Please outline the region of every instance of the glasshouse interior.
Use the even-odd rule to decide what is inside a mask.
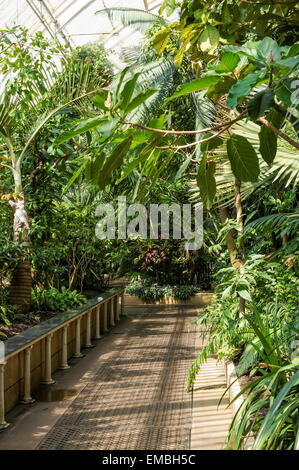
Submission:
[[[295,0],[129,0],[0,0],[0,446],[1,450],[193,451],[210,450],[299,450],[299,326],[298,291],[299,219],[298,190],[299,168],[299,6]]]

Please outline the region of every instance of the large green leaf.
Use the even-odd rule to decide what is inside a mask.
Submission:
[[[165,100],[164,105],[168,102],[181,96],[202,90],[203,90],[217,83],[223,79],[219,76],[213,75],[205,77],[201,78],[200,78],[184,84],[180,85],[172,96]]]
[[[253,147],[250,143],[246,138],[242,136],[237,134],[233,134],[227,142],[227,153],[231,164],[232,170],[236,178],[237,178],[241,181],[256,181],[258,177],[260,172],[259,167],[258,157]]]
[[[272,54],[272,57],[274,61],[280,60],[281,56],[280,49],[276,41],[275,41],[269,37],[265,37],[263,40],[258,42],[257,44],[258,44],[256,48],[256,55],[258,59],[262,59],[267,63],[269,64],[270,60],[270,54]]]
[[[167,29],[166,30],[158,31],[159,32],[155,34],[152,40],[152,43],[154,48],[158,54],[161,54],[165,49],[168,43],[171,36],[171,31]]]
[[[259,150],[263,158],[266,162],[270,166],[274,160],[277,150],[277,137],[272,130],[271,130],[267,127],[263,125],[260,130],[259,135],[260,145]]]
[[[83,134],[95,128],[98,128],[98,131],[104,134],[110,133],[113,128],[118,124],[119,118],[115,118],[111,120],[107,120],[106,118],[101,117],[96,117],[92,118],[83,120],[77,124],[74,128],[68,131],[63,133],[55,139],[55,145],[59,145],[66,141],[71,139],[76,136]]]
[[[259,80],[265,76],[266,71],[256,71],[246,76],[243,80],[238,80],[238,82],[233,85],[230,90],[226,102],[227,106],[233,109],[237,106],[239,99],[244,97],[248,95],[253,87],[257,84]]]
[[[212,53],[217,48],[219,41],[219,36],[220,38],[219,31],[214,26],[208,25],[206,25],[199,39],[200,47],[203,52],[207,52]]]
[[[268,88],[265,90],[263,90],[255,94],[249,101],[247,105],[247,110],[250,117],[255,122],[259,117],[263,117],[267,111],[268,111],[275,105],[273,92]]]
[[[223,144],[223,140],[219,137],[214,137],[214,138],[206,142],[203,142],[200,146],[200,150],[203,152],[211,151],[215,149]],[[211,133],[207,133],[202,137],[204,141],[204,139],[212,136],[212,134]]]
[[[95,95],[92,99],[92,100],[99,110],[100,108],[101,110],[106,108],[105,103],[107,99],[108,95],[108,91],[106,90],[101,90],[100,92]]]
[[[230,10],[232,7],[231,5],[227,5],[227,2],[225,2],[222,8],[221,17],[222,22],[226,24],[230,24],[233,20],[233,17],[231,13],[230,14]]]
[[[220,63],[216,70],[216,71],[221,73],[221,72],[225,73],[226,72],[232,72],[237,66],[240,60],[239,56],[231,51],[228,51],[223,54],[222,55],[220,59]]]
[[[99,185],[103,190],[108,183],[110,179],[112,173],[115,169],[119,168],[123,161],[124,157],[129,150],[132,142],[133,137],[131,136],[124,140],[114,148],[110,155],[107,158],[103,166],[99,176]]]
[[[120,97],[122,100],[122,102],[120,106],[121,109],[126,110],[132,98],[135,88],[137,80],[140,74],[141,73],[136,73],[132,79],[126,82],[121,93]]]
[[[154,89],[150,89],[142,92],[133,99],[129,104],[126,109],[127,114],[128,113],[132,111],[154,94],[158,92],[159,91]]]
[[[161,5],[159,10],[159,14],[162,15],[165,11],[166,16],[171,16],[174,11],[176,7],[176,0],[162,0]]]
[[[241,289],[236,291],[238,292],[238,293],[240,297],[241,297],[246,300],[251,301],[252,299],[249,292],[247,291],[249,290]]]
[[[201,199],[204,204],[208,210],[211,209],[216,192],[216,186],[215,175],[214,177],[216,167],[215,162],[210,162],[207,168],[206,156],[203,155],[199,168],[197,175],[197,183],[199,187]]]
[[[264,125],[262,125],[259,133],[259,137],[260,145],[259,150],[263,158],[269,166],[273,162],[277,152],[277,135],[270,129]],[[278,129],[280,128],[284,120],[284,116],[280,113],[273,109],[267,113],[266,118],[271,123]]]

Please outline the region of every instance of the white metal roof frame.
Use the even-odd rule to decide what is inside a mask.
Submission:
[[[117,35],[125,28],[120,24],[115,24],[108,18],[95,16],[95,12],[104,8],[117,7],[127,7],[150,11],[157,13],[162,1],[152,0],[114,0],[0,0],[0,29],[10,28],[15,25],[21,25],[27,27],[32,34],[39,30],[44,32],[51,37],[56,39],[63,44],[68,44],[72,48],[85,44],[85,43],[105,38],[105,43],[113,36]]]

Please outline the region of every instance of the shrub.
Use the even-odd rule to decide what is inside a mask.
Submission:
[[[191,296],[200,291],[199,287],[191,285],[179,286],[161,286],[156,283],[152,283],[147,280],[137,280],[132,282],[126,287],[125,292],[131,295],[136,295],[142,300],[149,300],[151,299],[158,300],[162,298],[166,295],[168,295],[181,300],[187,300]]]
[[[184,285],[182,286],[174,286],[174,288],[172,290],[172,294],[174,298],[181,300],[186,300],[190,297],[194,295],[199,292],[200,292],[200,288],[196,286],[190,285]]]
[[[46,290],[32,290],[32,308],[35,310],[60,311],[64,311],[76,306],[79,306],[86,302],[86,298],[75,290],[71,291],[66,291],[68,290],[63,286],[60,293],[57,288],[53,288]]]
[[[152,299],[157,300],[161,299],[165,294],[164,289],[156,283],[152,283],[149,281],[144,281],[138,280],[133,282],[128,286],[126,287],[125,292],[131,295],[135,295],[144,301]]]

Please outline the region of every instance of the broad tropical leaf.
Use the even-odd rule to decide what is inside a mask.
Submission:
[[[232,168],[232,170],[236,178],[237,178],[241,181],[256,181],[258,177],[260,172],[259,167],[258,157],[253,147],[248,140],[244,137],[235,133],[227,142],[227,152]]]
[[[214,75],[212,76],[211,76],[200,78],[184,84],[180,85],[179,86],[174,94],[163,103],[165,104],[172,100],[184,95],[203,90],[217,83],[222,80],[222,78],[218,76]]]
[[[205,154],[202,158],[199,168],[197,176],[197,182],[199,187],[201,199],[203,203],[207,208],[208,210],[211,209],[216,192],[216,183],[214,174],[216,166],[214,162],[209,163],[208,167],[206,167],[206,159]]]
[[[132,135],[124,140],[113,149],[111,153],[107,158],[100,172],[99,179],[99,184],[100,188],[104,188],[108,183],[112,173],[115,169],[119,168],[123,161],[123,159],[127,152],[128,152],[132,142]]]

